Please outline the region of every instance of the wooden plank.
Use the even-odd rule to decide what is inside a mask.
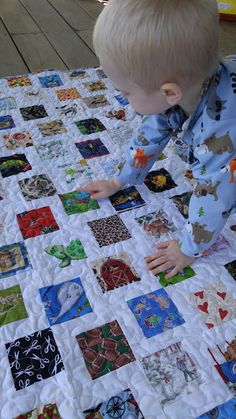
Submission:
[[[229,55],[235,54],[236,36],[236,27],[235,23],[225,22],[221,22],[220,41],[221,54],[224,56]]]
[[[18,0],[1,0],[0,11],[0,15],[7,29],[11,34],[28,33],[32,33],[32,32],[36,33],[41,32],[31,17],[25,9]]]
[[[101,12],[102,11],[104,6],[99,1],[93,0],[74,0],[77,4],[83,8],[92,18],[96,20],[98,16]]]
[[[93,31],[91,30],[82,30],[84,31],[79,31],[77,32],[82,40],[86,43],[91,50],[95,52],[94,49],[93,45],[92,38]]]
[[[94,24],[94,20],[85,12],[83,8],[82,8],[72,0],[48,0],[48,1],[68,23],[74,30],[87,30],[92,28]]]

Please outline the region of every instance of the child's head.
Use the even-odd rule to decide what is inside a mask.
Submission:
[[[118,89],[128,93],[131,105],[135,105],[139,101],[145,102],[151,112],[142,113],[159,113],[152,111],[152,99],[159,102],[160,112],[175,102],[184,90],[202,82],[209,76],[213,74],[219,60],[218,44],[219,40],[219,22],[216,0],[110,0],[98,19],[94,31],[94,42],[95,50],[105,71],[112,80]],[[180,91],[175,91],[175,98],[170,93],[171,99],[169,103],[168,99],[170,83],[180,87]],[[164,96],[161,88],[167,83]],[[159,97],[151,97],[159,91]],[[137,95],[133,99],[133,92]],[[166,99],[169,105],[166,107]]]

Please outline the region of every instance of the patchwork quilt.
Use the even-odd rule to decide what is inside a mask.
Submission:
[[[188,216],[188,205],[196,181],[188,167],[176,154],[172,142],[168,145],[147,176],[143,185],[127,187],[110,198],[97,201],[80,189],[81,185],[100,178],[110,178],[118,173],[126,145],[140,123],[141,117],[133,112],[128,103],[112,85],[99,67],[65,72],[48,71],[0,79],[0,365],[0,419],[44,418],[63,419],[97,418],[149,419],[236,418],[236,244],[236,217],[231,215],[216,244],[191,266],[186,268],[170,280],[165,279],[166,271],[155,277],[147,271],[144,258],[154,251],[157,242],[179,237]],[[205,213],[199,211],[199,221]]]

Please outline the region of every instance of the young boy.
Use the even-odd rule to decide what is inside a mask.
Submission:
[[[110,196],[127,184],[141,184],[150,169],[171,138],[175,142],[178,153],[187,161],[198,183],[193,192],[189,208],[189,218],[183,231],[181,241],[171,240],[157,245],[157,252],[145,258],[149,270],[156,274],[166,270],[171,270],[166,277],[170,278],[191,263],[215,242],[236,202],[236,60],[219,62],[219,22],[216,0],[110,0],[97,20],[94,32],[94,45],[102,67],[117,89],[122,92],[136,112],[150,116],[145,118],[136,135],[127,146],[126,159],[121,172],[117,178],[92,182],[82,188],[87,191],[96,199]],[[136,159],[137,155],[142,157],[140,161]],[[198,217],[200,207],[202,215]]]

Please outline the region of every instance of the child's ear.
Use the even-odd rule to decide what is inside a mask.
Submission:
[[[164,83],[161,87],[161,92],[165,97],[169,105],[174,106],[178,104],[181,101],[182,97],[182,91],[180,86],[176,83]]]

